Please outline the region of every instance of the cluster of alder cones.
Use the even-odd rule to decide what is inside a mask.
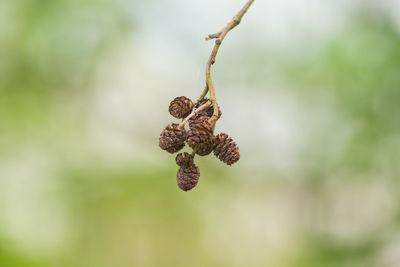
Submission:
[[[210,101],[206,97],[195,104],[188,98],[183,95],[172,100],[169,106],[169,113],[176,118],[184,120],[180,124],[174,123],[167,125],[161,133],[159,139],[159,144],[160,148],[170,153],[175,153],[179,151],[184,147],[186,142],[193,151],[191,154],[186,152],[180,153],[176,156],[176,164],[180,167],[177,174],[177,184],[180,189],[187,191],[195,187],[199,181],[200,173],[199,169],[194,163],[194,155],[205,156],[213,152],[215,156],[225,163],[231,165],[239,160],[240,156],[239,149],[235,142],[226,133],[221,133],[215,136],[214,131],[215,120],[212,119],[214,109]],[[217,120],[223,114],[218,106],[218,111]],[[187,121],[189,125],[189,130],[184,129]]]

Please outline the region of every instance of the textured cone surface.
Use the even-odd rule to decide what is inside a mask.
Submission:
[[[202,111],[203,112],[204,112],[209,116],[207,117],[211,117],[213,114],[214,110],[213,107],[212,103],[209,107]],[[204,104],[210,99],[207,98],[202,99],[200,102],[197,103],[195,107],[197,108]],[[217,116],[218,120],[222,115],[222,112],[219,106],[218,107],[218,118]]]
[[[185,143],[184,143],[187,136],[187,134],[184,128],[178,128],[178,124],[171,124],[173,125],[168,125],[161,133],[159,139],[159,144],[160,148],[169,152],[170,153],[174,153],[178,151],[184,147]]]
[[[194,164],[188,167],[182,167],[178,170],[177,177],[177,181],[178,187],[184,191],[186,191],[190,190],[196,186],[199,180],[200,174],[199,168],[195,165]]]
[[[190,118],[188,122],[189,122],[189,126],[192,130],[193,129],[208,121],[208,119],[211,117],[204,111],[200,111],[202,112],[197,113],[192,117]]]
[[[193,102],[188,98],[184,96],[179,96],[181,97],[177,97],[173,100],[171,102],[169,106],[169,113],[176,118],[180,118],[178,119],[184,118],[190,114],[193,108]]]
[[[188,167],[194,165],[194,156],[186,152],[182,153],[179,153],[176,157],[176,162],[178,166],[183,167]]]
[[[215,138],[212,131],[211,125],[207,122],[201,124],[199,124],[194,127],[192,127],[187,136],[187,142],[188,144],[198,155],[203,156],[210,154],[213,150],[215,146]]]
[[[216,145],[214,149],[214,153],[220,160],[229,165],[231,165],[236,162],[240,159],[240,155],[238,146],[236,144],[227,134],[223,133],[216,135]]]

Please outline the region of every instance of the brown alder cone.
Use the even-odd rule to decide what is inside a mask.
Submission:
[[[176,162],[178,166],[183,167],[188,167],[194,164],[194,156],[186,152],[182,153],[179,153],[176,157]]]
[[[189,131],[187,136],[187,140],[186,140],[188,144],[193,150],[197,154],[201,156],[204,156],[210,154],[213,150],[215,146],[215,139],[211,125],[207,120],[206,122],[199,124],[194,125]]]
[[[235,142],[228,135],[224,133],[221,133],[216,136],[216,144],[214,149],[214,153],[220,160],[229,165],[231,165],[238,161],[240,158],[240,154],[239,149]]]
[[[177,181],[178,187],[184,191],[186,191],[190,190],[196,186],[199,180],[200,174],[199,168],[196,165],[192,164],[191,166],[187,167],[183,167],[179,168],[177,175]]]
[[[204,112],[210,117],[212,116],[214,111],[212,103],[208,108],[202,111],[203,112]],[[196,108],[197,108],[206,103],[209,99],[208,98],[204,98],[198,102],[195,107]],[[217,119],[218,119],[222,116],[222,112],[219,106],[218,107],[218,115]]]
[[[187,136],[186,130],[184,128],[180,128],[179,129],[178,124],[172,123],[171,125],[167,125],[163,131],[161,133],[159,139],[159,145],[161,149],[165,150],[170,153],[174,153],[178,151],[184,147],[185,143],[184,143]]]
[[[193,108],[193,102],[188,98],[184,96],[180,96],[172,100],[169,106],[169,113],[176,118],[181,119],[187,117],[191,112]]]
[[[210,116],[208,116],[208,114],[204,111],[202,111],[197,113],[188,120],[189,124],[189,126],[192,130],[192,128],[197,128],[195,127],[204,123],[209,120]]]

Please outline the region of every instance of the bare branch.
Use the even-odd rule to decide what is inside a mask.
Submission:
[[[180,128],[184,127],[184,126],[188,121],[188,120],[196,114],[203,110],[207,108],[211,105],[211,101],[208,101],[202,105],[195,110],[190,114],[183,120],[182,121],[178,126],[178,128]]]
[[[249,8],[254,1],[255,0],[248,0],[246,4],[242,8],[233,18],[227,25],[227,26],[218,32],[213,34],[209,34],[205,40],[216,39],[214,47],[207,63],[206,70],[206,89],[210,91],[210,99],[214,109],[214,112],[210,120],[213,124],[213,128],[215,126],[215,122],[218,118],[218,107],[214,88],[211,77],[211,65],[215,63],[217,53],[222,42],[229,31],[236,27],[240,23],[242,18]],[[205,97],[204,90],[202,96]]]

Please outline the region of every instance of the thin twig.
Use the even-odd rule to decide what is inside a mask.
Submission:
[[[199,98],[198,98],[194,104],[195,107],[201,100],[203,100],[206,95],[207,95],[208,91],[208,84],[206,83],[205,87],[202,93]]]
[[[182,128],[187,122],[188,120],[196,114],[203,110],[207,108],[211,105],[211,101],[208,101],[195,110],[183,120],[182,121],[178,126],[178,128]]]
[[[222,33],[224,29],[222,29],[222,30],[218,32],[213,34],[210,34],[204,39],[209,40],[219,38],[219,37]]]
[[[214,88],[211,77],[211,65],[215,63],[216,56],[218,52],[219,48],[227,33],[235,27],[240,23],[242,18],[247,11],[250,6],[255,0],[248,0],[246,4],[242,8],[233,18],[227,25],[227,26],[217,33],[211,34],[206,37],[206,40],[216,39],[214,47],[207,63],[206,70],[206,88],[203,92],[209,89],[210,95],[210,100],[214,108],[212,118],[211,116],[210,121],[214,128],[215,122],[218,118],[218,107]],[[204,98],[203,94],[202,95]]]

